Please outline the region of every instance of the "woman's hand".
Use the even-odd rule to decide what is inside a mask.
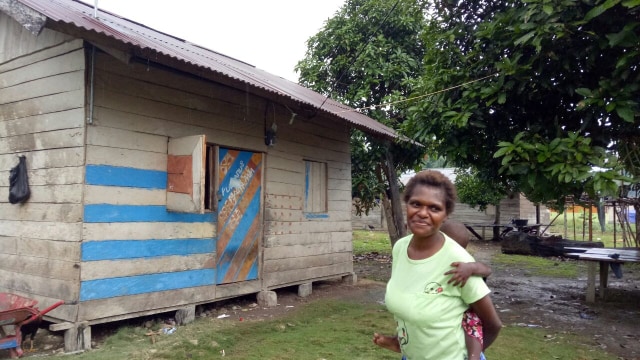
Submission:
[[[397,336],[390,336],[374,333],[373,339],[373,343],[383,348],[396,352],[400,353],[401,351],[399,341]]]

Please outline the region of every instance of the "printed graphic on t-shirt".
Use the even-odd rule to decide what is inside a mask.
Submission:
[[[436,282],[431,282],[427,284],[424,289],[424,293],[429,294],[439,294],[443,292],[443,288],[442,285]]]
[[[398,323],[398,327],[399,327],[401,331],[398,333],[402,334],[398,336],[398,341],[399,339],[400,346],[404,346],[404,345],[408,344],[409,340],[407,329],[405,324],[403,320],[401,325],[399,321]]]

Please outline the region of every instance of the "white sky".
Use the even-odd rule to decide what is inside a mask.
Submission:
[[[173,0],[169,1],[151,0],[98,0],[98,7],[155,29],[248,63],[273,74],[297,82],[298,76],[293,70],[298,61],[303,59],[306,49],[306,41],[318,32],[328,18],[333,17],[346,0]],[[82,0],[84,2],[94,6],[95,0]]]

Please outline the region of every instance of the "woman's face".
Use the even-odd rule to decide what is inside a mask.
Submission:
[[[440,188],[430,186],[418,185],[414,189],[406,205],[407,209],[407,216],[408,226],[413,235],[419,237],[430,237],[438,232],[443,222],[447,217],[445,197],[444,191]]]

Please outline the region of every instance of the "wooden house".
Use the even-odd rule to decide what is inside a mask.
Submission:
[[[310,293],[312,282],[335,277],[355,282],[352,262],[350,129],[356,128],[379,137],[394,138],[394,131],[347,107],[299,85],[239,61],[74,0],[0,0],[0,291],[35,298],[43,308],[61,299],[66,304],[47,314],[53,330],[65,330],[66,350],[90,346],[90,325],[181,309],[194,310],[196,305],[256,293],[260,304],[276,305],[276,289],[298,285],[301,296]],[[18,156],[26,156],[31,197],[23,203],[8,203],[10,169],[18,163]]]
[[[550,212],[545,206],[541,206],[539,209],[522,194],[518,194],[511,197],[506,197],[500,201],[500,215],[501,223],[508,223],[510,219],[526,219],[533,225],[539,217],[539,221],[544,224],[549,224],[550,220]],[[489,205],[486,210],[481,211],[459,201],[455,205],[455,209],[449,218],[468,224],[493,224],[495,221],[496,207]],[[387,230],[387,226],[382,207],[376,207],[367,214],[357,215],[354,208],[352,211],[352,228],[355,230]],[[436,168],[432,170],[440,171],[445,175],[453,182],[455,182],[455,168]],[[491,239],[494,235],[490,228],[479,226],[479,234],[485,239]],[[415,173],[410,172],[400,176],[400,181],[405,185]]]

